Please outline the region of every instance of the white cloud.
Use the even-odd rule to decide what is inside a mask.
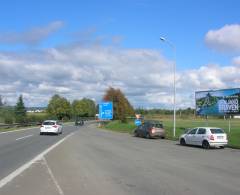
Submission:
[[[61,21],[54,21],[45,26],[40,27],[36,27],[32,29],[26,31],[20,32],[1,32],[0,35],[0,43],[15,44],[19,44],[34,45],[39,43],[53,33],[60,29],[65,24]]]
[[[158,51],[147,49],[128,49],[106,46],[75,46],[47,49],[43,51],[39,52],[23,54],[23,53],[0,54],[0,94],[7,99],[10,104],[15,104],[18,94],[24,94],[26,105],[31,106],[47,105],[48,101],[53,94],[57,93],[64,96],[70,100],[86,97],[100,101],[106,89],[110,86],[121,88],[135,107],[159,107],[172,108],[173,85],[172,62],[164,58]],[[185,107],[194,106],[194,94],[195,90],[215,89],[231,87],[239,87],[240,81],[239,77],[240,67],[236,65],[227,66],[213,65],[206,65],[196,69],[192,69],[181,72],[177,72],[177,107]]]
[[[213,30],[208,31],[205,37],[206,44],[211,48],[212,48],[218,51],[225,52],[239,52],[240,50],[240,25],[238,24],[233,24],[231,25],[226,25],[219,29]]]
[[[180,78],[179,79],[179,88],[185,91],[188,91],[189,89],[196,90],[202,90],[215,89],[228,88],[239,87],[240,82],[239,75],[240,68],[239,66],[231,65],[227,66],[213,65],[208,65],[206,66],[202,66],[198,69],[189,70],[182,73]]]
[[[239,56],[237,57],[236,57],[232,59],[232,63],[236,65],[240,65],[240,56]]]

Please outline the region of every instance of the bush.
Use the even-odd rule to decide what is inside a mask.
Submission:
[[[12,116],[8,115],[6,117],[5,115],[4,122],[7,124],[13,124],[14,120]]]
[[[49,115],[45,113],[30,113],[32,114],[28,114],[27,117],[27,122],[32,123],[36,123],[43,122],[43,121],[48,119],[52,119],[53,118],[49,117]]]

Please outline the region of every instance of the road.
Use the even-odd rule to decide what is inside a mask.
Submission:
[[[25,163],[32,159],[40,153],[58,141],[72,132],[76,131],[78,129],[73,126],[63,126],[64,131],[63,134],[58,136],[39,136],[39,128],[34,128],[22,131],[11,132],[5,133],[0,133],[0,180],[5,177],[12,172]]]
[[[15,194],[22,195],[28,194],[63,195],[113,195],[136,195],[163,195],[167,194],[172,195],[212,195],[216,194],[221,195],[240,195],[240,157],[240,151],[232,149],[218,149],[204,150],[201,148],[180,146],[175,142],[167,140],[161,140],[137,138],[127,134],[117,133],[99,129],[93,124],[89,124],[81,128],[61,144],[49,153],[40,161],[34,164],[20,176],[16,178],[1,189],[0,190],[0,195],[11,195]],[[39,139],[48,139],[48,137],[43,137]]]

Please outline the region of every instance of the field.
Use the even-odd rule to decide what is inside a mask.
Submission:
[[[10,126],[1,126],[2,125],[6,125],[4,122],[4,116],[0,116],[0,126],[0,131],[10,131],[19,129],[24,127],[25,129],[28,126],[35,126],[37,122],[38,123],[47,119],[48,119],[48,114],[46,113],[27,113],[27,119],[26,117],[27,123],[28,124],[21,126],[22,125],[18,126],[20,125],[17,126],[13,124],[15,121],[14,122],[14,118],[12,120],[12,123],[8,125]],[[13,115],[12,118],[13,117],[14,117]]]
[[[178,139],[179,135],[183,133],[186,128],[190,128],[200,126],[210,126],[223,128],[228,135],[229,142],[229,146],[237,148],[240,148],[240,119],[232,119],[230,123],[231,125],[231,129],[229,132],[229,120],[219,119],[209,119],[207,120],[198,118],[198,119],[193,118],[189,119],[177,119],[176,122],[176,136],[177,137],[173,138],[173,122],[171,118],[160,118],[154,117],[154,120],[158,120],[162,121],[165,128],[167,132],[167,138],[170,139]],[[134,130],[135,126],[133,121],[129,121],[129,122],[124,124],[118,121],[113,121],[107,124],[106,124],[105,128],[111,130],[121,132],[132,133],[133,129]],[[148,118],[149,119],[152,117]]]

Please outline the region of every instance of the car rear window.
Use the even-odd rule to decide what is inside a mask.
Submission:
[[[55,125],[55,122],[44,122],[43,125]]]
[[[159,123],[157,124],[153,124],[153,127],[159,128],[163,128],[163,125]]]
[[[211,133],[214,134],[221,134],[225,132],[221,129],[210,129]]]

